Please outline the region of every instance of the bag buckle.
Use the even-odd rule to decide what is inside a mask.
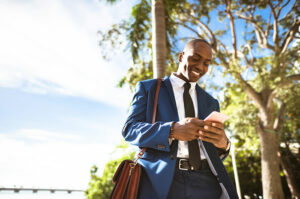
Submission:
[[[129,172],[129,176],[131,176],[135,166],[136,166],[136,163],[134,162],[129,164],[130,168]]]

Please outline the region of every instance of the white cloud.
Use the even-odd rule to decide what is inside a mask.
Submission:
[[[96,164],[101,172],[106,164],[111,158],[111,153],[116,146],[112,144],[99,144],[74,142],[74,139],[80,139],[79,137],[65,136],[66,134],[51,132],[39,129],[21,129],[15,133],[5,134],[0,134],[0,173],[1,179],[0,186],[9,187],[15,186],[49,188],[60,188],[83,189],[87,188],[88,183],[90,179],[90,169],[92,165]]]
[[[78,141],[80,140],[80,136],[72,135],[61,133],[55,132],[51,132],[39,129],[21,129],[17,134],[28,139],[30,139],[40,141],[50,141],[55,139],[58,140]]]
[[[23,2],[17,1],[5,1],[0,3],[0,57],[0,86],[5,87],[18,87],[25,91],[44,94],[51,93],[57,93],[66,95],[81,96],[121,107],[127,107],[130,99],[130,94],[128,89],[122,89],[116,88],[117,81],[125,74],[130,61],[129,55],[120,51],[115,55],[115,59],[110,62],[102,61],[96,32],[100,29],[106,29],[113,23],[117,22],[122,18],[127,18],[131,9],[131,3],[127,1],[123,1],[115,6],[105,6],[97,1],[84,1],[80,0],[71,2],[58,0],[48,1],[36,1]]]

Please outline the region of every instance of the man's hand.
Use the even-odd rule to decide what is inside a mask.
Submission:
[[[204,122],[204,127],[203,125],[204,130],[199,130],[199,139],[212,143],[215,147],[220,148],[225,150],[227,146],[227,137],[224,130],[224,126],[222,123],[212,122]]]
[[[196,139],[198,139],[199,135],[199,131],[204,131],[205,129],[203,128],[205,122],[202,120],[197,119],[199,118],[186,118],[184,119],[179,121],[174,124],[172,134],[175,139],[183,141],[190,141]]]

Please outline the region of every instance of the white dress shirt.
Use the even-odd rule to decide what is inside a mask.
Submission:
[[[177,108],[179,120],[181,120],[185,118],[184,100],[183,99],[184,87],[185,81],[179,78],[173,74],[171,74],[170,79],[170,80],[173,90]],[[187,158],[189,157],[188,148],[188,141],[178,141],[178,146],[177,157],[183,158]],[[198,106],[197,99],[196,86],[196,82],[190,82],[191,86],[189,92],[193,102],[195,113],[195,117],[199,116],[198,115]],[[202,146],[198,140],[200,151],[201,160],[202,159],[206,159],[206,158],[203,152]]]

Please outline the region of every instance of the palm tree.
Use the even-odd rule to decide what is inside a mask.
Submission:
[[[165,9],[163,0],[152,0],[152,41],[153,63],[153,74],[154,78],[161,78],[165,76],[166,66],[166,35],[165,14]]]

